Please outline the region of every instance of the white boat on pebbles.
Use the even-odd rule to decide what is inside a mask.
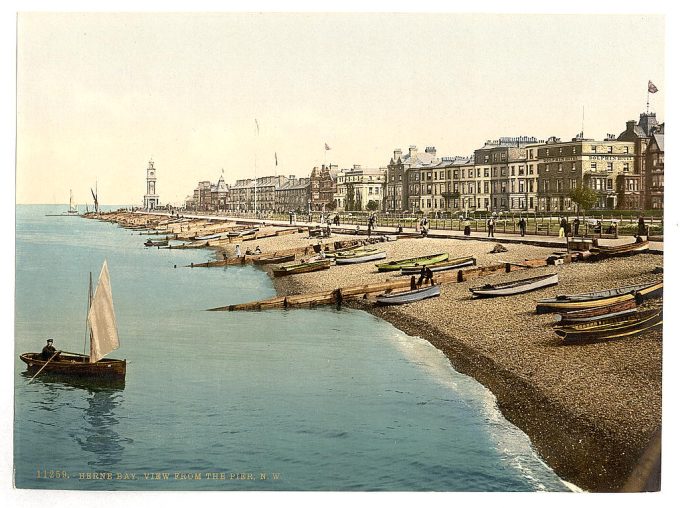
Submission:
[[[546,275],[497,284],[488,284],[470,289],[474,296],[480,297],[508,296],[528,292],[541,288],[558,284],[558,273]]]
[[[440,295],[440,289],[439,285],[429,285],[418,289],[405,291],[384,293],[376,297],[376,302],[383,305],[400,304],[404,304],[413,302]]]
[[[359,253],[355,255],[349,256],[336,256],[335,260],[337,265],[348,264],[354,264],[368,262],[386,258],[386,251],[367,251],[364,253]]]

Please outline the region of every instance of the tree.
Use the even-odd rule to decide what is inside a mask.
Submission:
[[[353,183],[347,186],[347,190],[345,204],[345,211],[353,211],[355,208],[355,192]]]
[[[375,211],[379,209],[380,204],[378,200],[369,200],[366,206],[366,209],[370,211]]]
[[[582,213],[584,225],[585,225],[585,211],[592,208],[597,203],[598,197],[598,193],[589,187],[583,186],[579,186],[569,191],[569,196],[572,201],[577,204],[577,215],[580,210]]]

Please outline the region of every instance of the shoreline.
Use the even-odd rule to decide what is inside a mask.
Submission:
[[[534,313],[536,301],[556,294],[577,293],[661,280],[653,269],[663,265],[663,257],[656,254],[639,254],[632,257],[532,268],[529,275],[520,271],[486,274],[483,279],[441,284],[441,296],[401,306],[377,307],[372,299],[344,301],[344,305],[366,311],[388,322],[408,335],[421,337],[443,352],[456,370],[477,380],[493,393],[503,416],[526,434],[540,457],[564,480],[588,491],[603,492],[658,490],[658,472],[645,466],[645,457],[659,442],[661,419],[662,331],[657,329],[638,336],[616,341],[564,346],[552,330],[553,315]],[[555,246],[503,242],[507,252],[490,253],[493,243],[487,240],[427,237],[403,239],[376,244],[387,253],[387,259],[402,259],[446,251],[453,257],[473,255],[481,267],[500,263],[520,263],[528,259],[545,258],[555,253]],[[332,291],[340,287],[394,281],[398,274],[376,272],[373,262],[339,266],[326,270],[274,278],[270,266],[262,266],[268,273],[278,296]],[[503,298],[471,299],[468,289],[473,286],[503,282],[556,272],[560,275],[559,286]],[[353,235],[334,234],[330,239],[311,238],[299,230],[294,234],[261,237],[246,246],[261,246],[263,254],[289,249],[308,252],[313,244],[358,238]],[[206,245],[214,258],[234,255],[237,242]],[[654,300],[644,306],[658,306],[660,301]],[[194,224],[199,229],[212,228],[205,224]]]
[[[561,345],[550,327],[551,315],[534,315],[532,308],[538,298],[554,296],[556,288],[541,290],[507,299],[464,300],[467,288],[481,281],[442,285],[442,297],[401,306],[379,307],[369,300],[342,302],[349,307],[364,310],[388,322],[408,335],[421,337],[443,352],[458,372],[471,376],[492,392],[504,417],[527,434],[540,457],[564,480],[589,492],[616,492],[624,488],[653,436],[658,432],[661,420],[661,330],[619,341],[567,346]],[[549,267],[531,270],[533,276],[558,270],[562,280],[567,271],[575,289],[565,287],[561,279],[559,293],[588,291],[654,279],[649,268],[664,261],[657,255],[646,254],[628,258],[612,259],[597,263],[576,263],[559,268]],[[427,306],[440,307],[443,315],[447,310],[442,298],[462,298],[472,319],[488,320],[484,327],[490,334],[461,333],[455,318],[447,320],[431,319],[419,311]],[[329,289],[326,281],[319,283],[311,273],[281,278],[271,277],[278,296]],[[517,300],[530,305],[518,305],[519,322],[504,328],[501,319],[489,320],[486,312],[475,313],[474,305],[506,309]],[[528,331],[536,337],[530,352],[520,353],[522,341],[508,341],[507,348],[518,356],[503,350],[508,335],[534,321],[538,326]],[[357,283],[365,279],[359,264],[340,268]],[[588,283],[580,270],[590,273],[601,271],[603,275],[598,285]],[[632,260],[644,260],[635,271],[621,281],[615,276],[630,269]],[[490,283],[527,276],[514,273],[488,277]],[[523,246],[508,247],[524,252]],[[576,386],[559,386],[571,383]]]

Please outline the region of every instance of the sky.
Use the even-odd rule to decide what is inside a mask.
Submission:
[[[71,188],[76,202],[91,201],[90,188],[97,185],[101,203],[142,205],[148,161],[154,159],[161,203],[181,203],[201,179],[216,182],[223,170],[225,181],[275,174],[308,176],[312,168],[328,162],[342,167],[385,167],[396,148],[435,146],[439,156],[470,155],[488,139],[523,135],[569,139],[583,129],[586,137],[599,138],[625,130],[625,122],[645,111],[648,79],[660,89],[651,98],[651,109],[664,121],[664,19],[662,15],[573,14],[569,15],[426,13],[133,13],[21,12],[17,24],[17,98],[16,203],[66,203]]]

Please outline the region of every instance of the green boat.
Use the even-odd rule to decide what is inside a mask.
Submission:
[[[434,272],[456,269],[476,264],[476,258],[472,256],[465,256],[467,257],[456,258],[437,263],[427,265],[433,273]],[[402,275],[416,275],[420,273],[421,267],[425,265],[416,264],[412,266],[402,267],[401,272]]]
[[[370,246],[359,245],[361,246],[352,247],[350,248],[326,253],[326,257],[332,258],[345,257],[351,257],[359,255],[365,255],[366,253],[376,251],[378,247],[368,245]]]
[[[403,268],[427,266],[432,264],[439,263],[446,261],[449,257],[449,253],[440,253],[427,256],[392,261],[385,263],[375,264],[379,272],[394,271],[402,270]]]
[[[276,277],[309,272],[317,271],[330,268],[331,264],[331,259],[323,259],[321,260],[281,265],[273,269],[273,275]]]

